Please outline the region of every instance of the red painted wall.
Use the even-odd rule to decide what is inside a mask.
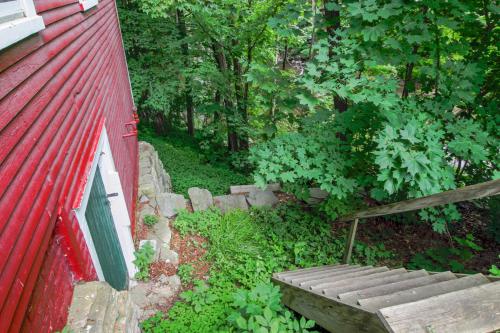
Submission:
[[[120,176],[130,215],[133,219],[137,189],[137,140],[135,136],[122,137],[130,131],[124,124],[133,121],[133,106],[115,4],[113,0],[101,0],[98,6],[82,13],[77,0],[35,0],[36,11],[43,17],[46,29],[0,52],[0,332],[51,332],[64,326],[74,283],[79,280],[91,280],[96,278],[88,250],[73,212],[79,195],[82,191],[102,124],[106,125],[116,166]]]

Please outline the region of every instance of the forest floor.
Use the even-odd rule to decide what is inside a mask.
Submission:
[[[461,220],[450,225],[447,233],[440,234],[432,230],[431,226],[426,223],[414,222],[406,223],[402,220],[383,218],[373,218],[360,221],[357,233],[357,239],[369,244],[383,243],[386,249],[395,254],[394,258],[388,260],[387,264],[394,266],[407,266],[417,254],[423,254],[430,249],[453,249],[462,250],[461,245],[453,238],[466,239],[468,234],[473,236],[473,242],[483,250],[468,249],[472,253],[472,257],[466,261],[458,255],[448,257],[444,253],[442,257],[436,260],[449,261],[455,259],[464,264],[464,271],[471,272],[480,272],[488,275],[491,265],[500,265],[499,250],[499,244],[491,237],[491,233],[488,229],[488,225],[491,218],[487,210],[478,207],[472,203],[465,203],[457,204],[458,209],[462,216]],[[347,223],[339,223],[333,225],[333,232],[347,227]],[[448,267],[442,267],[442,271]]]

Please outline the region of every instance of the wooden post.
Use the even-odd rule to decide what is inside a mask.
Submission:
[[[343,260],[345,264],[349,264],[351,260],[352,251],[355,238],[359,219],[357,217],[351,224],[349,233],[346,241],[346,245],[344,253],[344,257]]]

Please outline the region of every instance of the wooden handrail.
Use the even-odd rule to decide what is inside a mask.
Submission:
[[[411,211],[448,204],[476,199],[500,194],[500,179],[490,181],[440,193],[431,195],[424,197],[394,203],[376,207],[372,207],[364,210],[359,211],[353,214],[342,217],[337,221],[342,222],[350,221],[361,218],[367,218]]]
[[[344,263],[350,263],[352,251],[358,225],[359,219],[400,213],[438,206],[448,204],[476,199],[500,194],[500,179],[490,181],[436,194],[420,198],[398,202],[382,206],[374,207],[359,211],[353,214],[342,217],[336,221],[343,222],[352,221],[349,233],[346,241],[346,245],[344,253]]]

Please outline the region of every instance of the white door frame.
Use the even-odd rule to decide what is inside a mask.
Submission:
[[[116,170],[110,146],[106,128],[103,126],[98,145],[93,158],[92,165],[87,178],[84,194],[79,207],[74,210],[80,227],[82,231],[94,265],[98,276],[99,280],[104,281],[104,276],[102,270],[86,219],[85,214],[92,185],[97,170],[97,166],[99,166],[105,189],[107,194],[118,194],[114,196],[108,197],[114,222],[121,248],[125,261],[129,277],[133,278],[137,270],[133,263],[135,250],[131,230],[131,224],[129,215],[118,172]]]

